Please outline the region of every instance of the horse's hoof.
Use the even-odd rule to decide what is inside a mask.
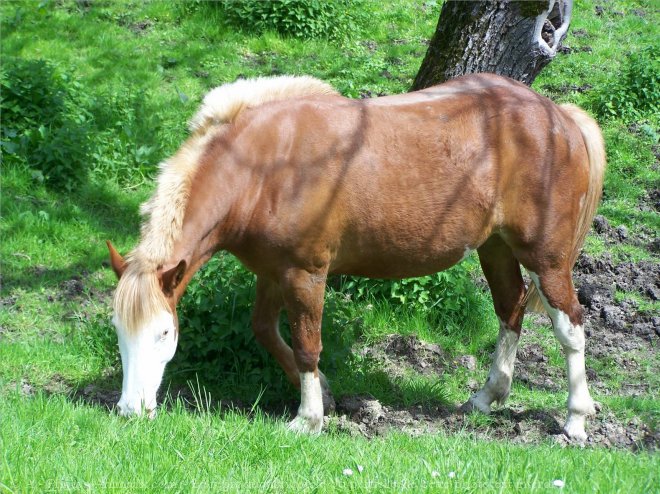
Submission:
[[[305,417],[298,415],[291,421],[289,423],[287,427],[288,430],[298,433],[309,434],[320,434],[322,429],[323,421],[323,417],[313,418],[309,417]]]
[[[585,421],[585,417],[581,415],[569,415],[569,416],[564,426],[563,431],[566,436],[573,441],[579,443],[585,443],[587,440],[587,436],[584,425]]]
[[[588,437],[584,429],[572,428],[565,426],[563,430],[564,435],[568,437],[571,441],[580,444],[586,443]]]
[[[459,412],[464,413],[470,413],[476,411],[478,411],[487,415],[491,413],[490,404],[489,404],[481,400],[478,393],[473,396],[459,408]]]

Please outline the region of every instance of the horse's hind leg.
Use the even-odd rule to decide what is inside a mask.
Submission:
[[[521,305],[525,292],[525,287],[522,277],[519,264],[508,245],[499,236],[493,235],[478,250],[479,257],[482,268],[490,288],[496,313],[500,322],[500,328],[494,357],[487,381],[481,390],[474,394],[462,408],[465,412],[476,409],[489,414],[491,404],[496,401],[501,404],[505,401],[509,394],[524,311]]]
[[[300,376],[291,347],[283,340],[279,331],[279,315],[284,304],[279,284],[262,277],[257,277],[256,296],[252,317],[252,327],[256,339],[278,362],[285,372],[289,380],[296,388],[300,389]],[[324,412],[334,409],[335,404],[326,379],[319,371],[323,397]]]
[[[560,270],[547,270],[543,272],[536,273],[529,271],[530,276],[538,288],[543,303],[552,321],[554,332],[562,347],[566,356],[569,391],[568,402],[568,414],[564,429],[565,434],[569,437],[582,441],[586,440],[585,424],[586,416],[595,414],[594,404],[587,387],[584,352],[585,346],[585,339],[583,327],[583,310],[576,297],[569,268]]]

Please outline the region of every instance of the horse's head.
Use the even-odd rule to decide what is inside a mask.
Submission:
[[[182,261],[172,268],[167,270],[159,269],[154,273],[146,274],[130,265],[133,260],[125,261],[108,241],[111,266],[120,281],[115,296],[113,323],[117,333],[123,371],[122,394],[117,406],[120,414],[125,416],[146,413],[151,417],[155,417],[157,402],[156,396],[166,365],[174,356],[178,340],[178,321],[176,313],[176,297],[174,293],[182,278],[186,268],[186,262]]]

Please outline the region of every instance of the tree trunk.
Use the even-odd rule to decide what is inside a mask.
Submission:
[[[507,76],[529,85],[539,73],[555,56],[566,33],[570,20],[573,0],[519,1],[461,1],[449,0],[443,5],[436,30],[411,90],[422,89],[468,73],[489,72]]]

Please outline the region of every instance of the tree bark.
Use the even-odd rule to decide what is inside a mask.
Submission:
[[[567,31],[571,16],[573,0],[517,1],[461,1],[449,0],[443,5],[436,30],[411,90],[422,89],[468,73],[489,72],[507,76],[530,85],[538,74],[555,56]]]

